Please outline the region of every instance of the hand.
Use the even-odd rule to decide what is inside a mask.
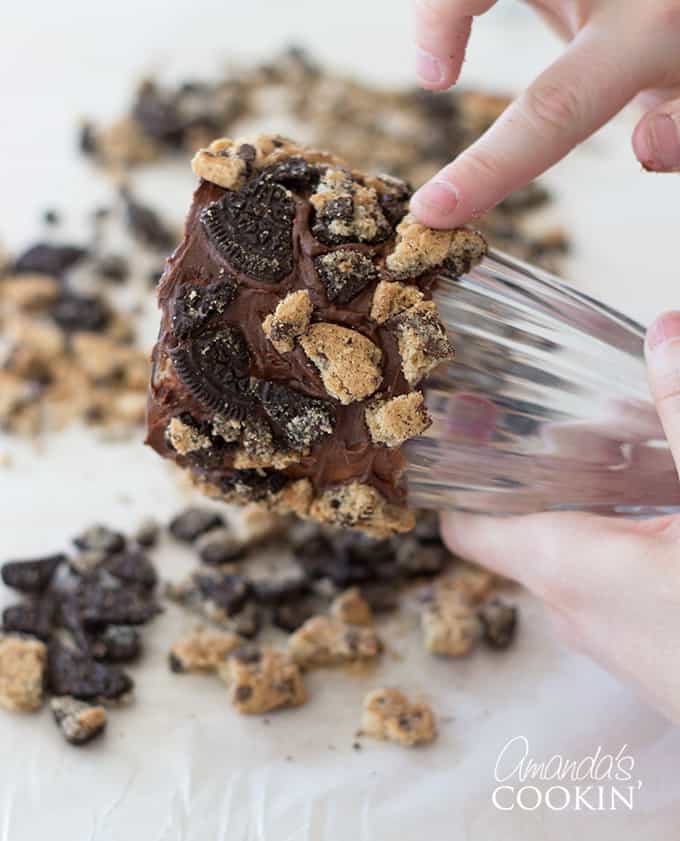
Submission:
[[[637,686],[643,695],[675,722],[680,722],[680,514],[644,520],[627,520],[582,513],[547,513],[502,519],[466,514],[446,514],[442,521],[444,539],[454,552],[518,581],[543,600],[567,642],[625,680]],[[661,316],[648,331],[646,345],[649,379],[656,406],[678,469],[680,469],[680,311]]]
[[[569,44],[560,58],[543,72],[480,139],[415,193],[410,206],[420,223],[437,228],[455,227],[481,214],[549,168],[636,98],[648,109],[633,133],[634,152],[644,167],[656,171],[680,171],[680,0],[529,0]],[[474,18],[495,6],[495,0],[415,0],[416,16],[417,68],[421,83],[430,90],[444,90],[457,82]],[[522,45],[507,43],[507,54],[496,59],[512,61],[513,51]]]

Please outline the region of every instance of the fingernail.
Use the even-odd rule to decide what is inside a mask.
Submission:
[[[417,210],[419,206],[423,210],[433,210],[439,213],[451,214],[457,208],[459,201],[458,193],[455,187],[447,181],[438,179],[428,182],[415,192],[411,200],[411,208]]]
[[[664,171],[680,169],[680,134],[678,124],[669,114],[657,114],[649,120],[645,138],[649,153],[649,162],[645,161],[649,168]]]
[[[645,341],[648,351],[657,353],[664,346],[680,338],[680,311],[673,311],[664,314],[656,319],[647,332]]]
[[[427,84],[438,84],[442,82],[444,78],[444,73],[442,65],[440,61],[430,54],[420,49],[416,49],[416,72],[421,81]]]

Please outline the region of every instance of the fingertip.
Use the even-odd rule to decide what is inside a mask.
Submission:
[[[653,356],[663,345],[680,337],[680,310],[671,310],[663,313],[656,318],[647,330],[645,338],[645,350],[648,356]]]
[[[411,198],[410,209],[418,221],[425,226],[440,229],[451,228],[463,223],[466,219],[462,218],[460,194],[456,186],[442,177],[436,177],[420,187]]]
[[[634,130],[632,137],[632,142],[634,153],[645,170],[653,172],[674,172],[680,170],[680,123],[672,114],[661,112],[652,112],[645,115],[638,123]]]

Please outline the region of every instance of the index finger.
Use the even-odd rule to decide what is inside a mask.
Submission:
[[[616,114],[647,84],[649,73],[645,57],[634,46],[634,33],[613,39],[605,30],[593,28],[582,31],[558,60],[540,75],[521,97],[511,105],[481,138],[416,192],[411,201],[411,209],[421,223],[433,228],[451,228],[465,223],[487,211],[513,191],[525,185],[557,162]]]
[[[454,84],[459,75],[470,34],[473,16],[481,14],[493,6],[497,0],[415,0],[416,56],[416,71],[422,86],[434,90],[444,90]]]

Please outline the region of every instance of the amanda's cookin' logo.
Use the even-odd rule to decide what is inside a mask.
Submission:
[[[635,797],[643,782],[633,776],[635,760],[628,752],[628,746],[624,744],[616,754],[605,753],[600,745],[593,754],[577,759],[566,758],[558,753],[539,761],[532,757],[528,739],[519,736],[508,741],[499,754],[494,771],[496,785],[492,794],[493,805],[502,812],[517,809],[529,811],[545,808],[555,811],[606,811],[633,810]]]

